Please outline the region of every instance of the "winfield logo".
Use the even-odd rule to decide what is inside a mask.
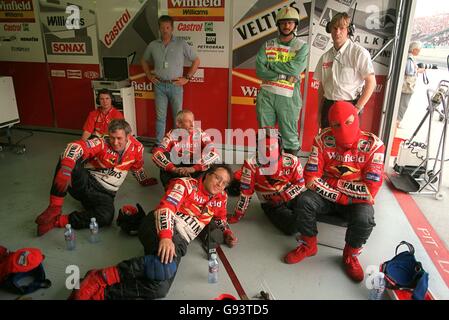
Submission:
[[[0,1],[0,10],[5,11],[21,11],[25,10],[29,11],[33,10],[33,7],[31,1]]]
[[[51,46],[53,53],[57,53],[78,54],[85,54],[87,53],[86,48],[86,44],[84,43],[76,43],[56,42],[52,42]]]
[[[127,9],[121,16],[115,23],[112,28],[108,33],[104,35],[104,42],[108,48],[112,45],[117,37],[122,31],[126,26],[131,19],[131,16]]]
[[[172,7],[186,7],[190,8],[195,7],[221,7],[222,5],[222,0],[171,0]]]
[[[34,11],[32,0],[14,1],[0,0],[0,23],[15,22],[35,22]]]

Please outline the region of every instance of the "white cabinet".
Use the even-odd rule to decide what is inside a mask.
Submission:
[[[15,93],[14,88],[13,81],[12,77],[0,77],[0,128],[6,127],[10,127],[15,124],[20,122]]]

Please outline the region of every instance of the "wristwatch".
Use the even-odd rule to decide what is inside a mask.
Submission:
[[[192,78],[192,76],[186,75],[183,77],[188,80],[191,80]]]

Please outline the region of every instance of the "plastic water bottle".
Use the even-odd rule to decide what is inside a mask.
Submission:
[[[216,253],[212,253],[209,260],[208,265],[209,265],[208,282],[211,283],[217,283],[218,281],[218,276],[219,264],[218,262]]]
[[[76,242],[75,231],[72,229],[70,224],[66,224],[65,229],[66,227],[64,234],[66,245],[67,250],[75,250],[76,246]]]
[[[383,294],[385,290],[385,277],[384,273],[380,272],[377,272],[372,279],[372,289],[370,289],[369,296],[369,300],[382,300]]]
[[[99,242],[99,227],[97,221],[96,223],[96,218],[92,217],[91,220],[89,227],[90,231],[90,235],[89,240],[91,243],[95,243]]]

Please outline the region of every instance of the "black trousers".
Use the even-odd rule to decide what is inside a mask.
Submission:
[[[164,189],[166,189],[171,180],[177,178],[181,178],[185,176],[181,176],[176,173],[163,170],[160,170],[160,179]],[[197,178],[204,172],[196,172],[192,174],[191,175],[192,178]],[[181,166],[176,166],[179,167],[191,167],[191,165],[179,165]]]
[[[342,215],[348,221],[348,225],[345,237],[345,241],[353,248],[360,248],[366,243],[375,225],[374,216],[374,210],[372,205],[366,204],[339,205],[323,198],[312,190],[307,190],[297,197],[299,205],[298,215],[299,223],[299,231],[302,235],[309,236],[314,236],[318,234],[316,217],[318,213],[323,215],[332,214]]]
[[[299,232],[299,227],[300,221],[298,217],[299,215],[299,204],[298,200],[299,196],[298,196],[286,203],[283,203],[279,205],[273,205],[269,203],[262,203],[261,206],[263,210],[271,222],[281,231],[287,235],[292,235]]]
[[[120,283],[110,286],[105,289],[105,300],[155,299],[162,298],[166,296],[176,276],[164,281],[158,281],[147,278],[145,274],[145,261],[143,256],[123,261],[117,265],[120,278]],[[154,212],[152,211],[144,218],[139,230],[138,237],[144,248],[145,255],[157,255],[159,244],[155,223]],[[175,255],[174,260],[179,267],[180,262],[182,257],[186,254],[188,243],[175,231],[172,239],[175,245],[176,257]]]
[[[80,158],[77,162],[72,172],[71,185],[67,191],[73,198],[81,202],[85,210],[81,212],[76,211],[71,213],[69,216],[69,221],[73,228],[77,229],[88,228],[92,217],[95,217],[99,227],[109,226],[113,221],[115,210],[114,206],[115,192],[107,190],[97,182],[93,176],[89,174],[88,170],[84,168],[84,163]],[[65,197],[67,192],[62,193],[57,191],[54,182],[51,189],[51,194],[60,197]],[[55,177],[60,167],[60,160],[56,166]]]
[[[321,110],[321,128],[324,128],[329,127],[328,115],[330,107],[335,103],[335,101],[326,99],[324,99],[322,103]],[[354,99],[356,100],[348,101],[349,102],[350,102],[355,106],[358,101],[358,99]],[[358,114],[361,115],[361,113]]]

